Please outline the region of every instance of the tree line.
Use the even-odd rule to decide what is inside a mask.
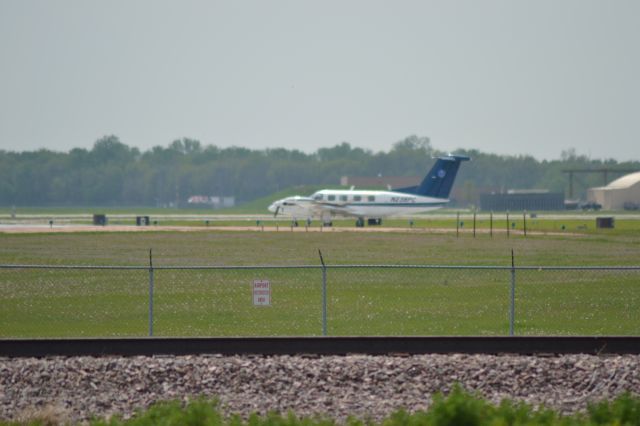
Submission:
[[[386,152],[376,152],[352,146],[346,142],[310,153],[282,148],[255,150],[236,146],[225,148],[202,144],[197,140],[185,138],[174,141],[166,147],[156,146],[143,152],[121,142],[117,136],[110,135],[97,140],[90,150],[78,148],[65,152],[45,150],[18,152],[0,150],[0,206],[157,206],[184,205],[190,195],[234,196],[240,204],[287,188],[302,185],[337,186],[341,176],[423,176],[432,163],[431,157],[444,154],[433,147],[427,137],[410,136],[398,141]],[[457,153],[471,156],[473,161],[462,165],[456,185],[457,204],[463,206],[476,204],[480,192],[503,192],[508,189],[548,189],[554,192],[567,192],[568,180],[562,170],[572,168],[631,168],[640,170],[640,161],[620,163],[615,160],[594,160],[576,153],[575,149],[563,151],[560,159],[539,161],[531,156],[506,156],[461,149]],[[584,196],[587,187],[603,185],[601,175],[576,175],[574,186],[575,196]]]

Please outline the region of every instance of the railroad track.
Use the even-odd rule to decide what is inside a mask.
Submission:
[[[562,336],[508,337],[504,336],[488,337],[395,337],[259,337],[241,338],[237,337],[201,338],[113,338],[43,339],[0,339],[0,357],[94,356],[138,356],[216,354],[227,355],[294,355],[298,354],[319,355],[341,355],[355,353],[372,355],[445,353],[488,354],[640,354],[640,337],[612,336]]]

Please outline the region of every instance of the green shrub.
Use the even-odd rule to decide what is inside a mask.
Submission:
[[[612,424],[621,425],[629,425],[640,426],[640,398],[634,398],[628,392],[620,396],[610,403],[606,400],[599,403],[589,405],[587,412],[590,420],[594,425],[608,425]]]
[[[403,410],[397,411],[380,423],[351,417],[346,422],[347,426],[463,426],[597,426],[601,425],[622,426],[640,426],[640,398],[626,393],[611,401],[605,401],[589,405],[586,413],[564,416],[544,407],[534,409],[531,405],[504,400],[497,406],[478,396],[468,392],[456,385],[448,395],[437,393],[429,410],[411,414]],[[201,399],[185,404],[178,401],[158,403],[146,410],[137,412],[131,419],[125,420],[115,417],[108,420],[100,419],[94,420],[92,424],[98,426],[145,426],[149,425],[176,426],[336,426],[336,421],[325,417],[299,417],[291,412],[286,415],[271,412],[263,416],[254,413],[245,419],[238,415],[224,416],[217,401],[209,401]],[[35,416],[30,421],[8,423],[0,421],[0,425],[44,425],[55,424],[44,418]]]
[[[120,418],[116,417],[107,422],[100,420],[95,421],[93,424],[115,426],[119,425],[138,426],[149,426],[153,425],[172,426],[221,426],[227,424],[221,413],[217,401],[207,401],[203,399],[199,399],[183,406],[179,401],[162,402],[151,406],[148,410],[139,412],[129,420],[123,420]]]

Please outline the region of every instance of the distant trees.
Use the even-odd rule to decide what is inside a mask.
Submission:
[[[239,147],[222,148],[210,145],[204,146],[197,140],[185,138],[173,141],[166,147],[156,146],[144,152],[126,145],[113,135],[98,139],[90,150],[77,148],[65,153],[42,150],[30,152],[16,152],[0,151],[0,205],[132,205],[161,206],[183,204],[190,195],[235,196],[240,203],[292,186],[314,184],[337,185],[341,175],[423,175],[432,162],[431,157],[441,153],[433,148],[428,138],[413,135],[396,142],[388,152],[376,152],[352,146],[346,142],[308,154],[300,151],[281,148],[255,150]],[[563,151],[561,160],[539,161],[529,156],[503,156],[472,150],[456,151],[470,156],[474,159],[461,168],[458,184],[460,202],[474,204],[479,192],[500,191],[512,188],[544,188],[562,192],[567,186],[567,178],[561,173],[564,168],[592,168],[618,165],[614,160],[594,160],[578,155],[574,149]],[[581,175],[575,184],[576,194],[590,186],[602,184],[600,176]],[[620,164],[625,168],[640,168],[640,162]]]

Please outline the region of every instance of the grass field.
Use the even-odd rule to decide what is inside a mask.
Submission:
[[[318,248],[328,265],[355,264],[510,265],[512,248],[518,266],[625,266],[638,265],[640,241],[636,222],[629,218],[630,231],[572,233],[547,235],[496,234],[492,239],[487,233],[470,234],[411,232],[358,233],[354,232],[240,232],[207,230],[204,226],[191,232],[143,232],[0,234],[0,264],[97,265],[149,265],[149,249],[153,249],[154,266],[219,265],[319,265]],[[353,269],[328,269],[328,332],[332,335],[502,335],[508,332],[510,271],[383,269],[364,267]],[[319,335],[321,331],[321,271],[317,269],[261,270],[155,270],[154,327],[156,335]],[[123,271],[99,270],[27,270],[1,269],[0,276],[0,337],[91,336],[143,336],[148,331],[148,270]],[[533,271],[517,273],[516,334],[640,334],[640,272]],[[273,283],[272,307],[254,307],[251,303],[251,282],[255,279],[268,279]]]

